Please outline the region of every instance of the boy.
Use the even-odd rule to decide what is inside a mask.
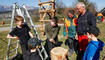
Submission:
[[[22,23],[24,23],[24,21],[23,17],[19,16],[16,16],[15,18],[17,26],[7,35],[7,38],[19,39],[20,40],[21,50],[22,48],[23,59],[25,60],[29,60],[29,54],[28,51],[29,53],[28,46],[28,40],[31,38],[33,38],[33,34],[30,32],[30,28],[26,25]]]
[[[100,33],[99,29],[96,27],[89,27],[89,30],[87,32],[87,36],[90,40],[90,42],[89,42],[86,50],[83,57],[83,60],[99,60],[100,54],[101,49],[102,50],[104,46],[104,42],[103,42],[99,39],[97,38]]]
[[[40,57],[37,49],[40,47],[42,41],[37,38],[31,38],[30,40],[29,38],[28,45],[28,49],[29,49],[31,53],[30,56],[30,60],[42,60],[41,57]]]

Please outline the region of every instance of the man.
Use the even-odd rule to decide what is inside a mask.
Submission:
[[[57,42],[58,42],[58,36],[60,28],[57,23],[57,19],[58,21],[57,17],[54,17],[52,18],[50,23],[46,24],[45,29],[45,33],[47,38],[45,46],[47,50],[48,56],[50,57],[50,53],[51,49],[55,47]],[[48,58],[48,60],[50,60],[50,58]]]
[[[76,7],[78,14],[79,12],[78,21],[77,19],[78,23],[77,30],[76,40],[78,35],[79,46],[80,54],[79,55],[81,56],[80,60],[82,58],[86,48],[88,44],[88,39],[86,33],[88,29],[89,26],[91,26],[95,27],[96,25],[96,17],[90,12],[86,11],[85,4],[82,2],[78,2],[80,3],[77,3]]]
[[[65,18],[64,23],[64,27],[63,34],[66,39],[65,44],[68,45],[69,49],[69,52],[71,56],[74,51],[76,46],[74,46],[76,43],[75,37],[76,33],[77,19],[76,15],[74,15],[74,10],[69,10],[68,15],[68,16],[69,17]]]

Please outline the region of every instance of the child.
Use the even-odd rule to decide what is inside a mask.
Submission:
[[[27,55],[30,55],[26,52],[29,52],[28,47],[28,40],[31,38],[33,38],[33,34],[30,32],[30,28],[25,24],[24,23],[23,25],[24,21],[23,17],[19,16],[16,16],[15,18],[17,26],[7,35],[7,38],[19,39],[20,40],[21,50],[22,48],[23,59],[25,60],[29,60],[29,56]]]
[[[90,42],[89,42],[86,50],[83,57],[83,60],[99,60],[100,54],[101,49],[102,50],[104,46],[104,42],[103,42],[99,39],[97,38],[100,33],[99,29],[96,27],[89,27],[89,30],[87,32],[87,36],[90,40]]]
[[[37,38],[32,38],[30,39],[29,39],[28,43],[28,47],[31,53],[30,56],[30,60],[42,60],[40,56],[39,57],[39,53],[37,49],[40,47],[42,41]]]
[[[51,49],[57,46],[58,38],[58,36],[60,28],[57,23],[58,23],[57,19],[58,21],[57,17],[53,17],[51,20],[51,22],[45,25],[45,33],[47,38],[46,41],[46,45],[45,43],[46,50],[49,56],[48,60],[50,60],[50,53]]]

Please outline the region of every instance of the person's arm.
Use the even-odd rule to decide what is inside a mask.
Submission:
[[[66,37],[67,35],[66,31],[65,20],[64,21],[64,25],[63,32],[63,36]]]
[[[76,23],[75,21],[76,25],[76,32],[75,39],[78,40],[78,31],[77,33],[78,29],[77,31],[78,20],[77,22],[78,19],[76,15]]]
[[[57,27],[54,32],[52,38],[53,40],[59,33],[60,27]]]
[[[7,38],[18,39],[20,39],[16,36],[12,36],[9,34],[8,33]]]
[[[16,33],[17,31],[15,27],[7,36],[7,38],[18,39],[19,39],[17,35],[16,37]]]
[[[90,19],[88,20],[90,20],[90,24],[92,25],[89,26],[96,26],[96,18],[94,14],[91,13],[88,15]]]
[[[49,26],[48,23],[45,27],[45,33],[47,38],[50,39],[51,39],[49,30]]]
[[[31,34],[31,30],[30,27],[26,24],[24,24],[27,29],[28,32],[30,37],[33,38],[34,37],[32,33]]]
[[[50,40],[50,42],[56,43],[55,42],[54,38],[59,34],[60,27],[57,27],[54,32],[52,38]]]
[[[32,33],[29,31],[29,34],[32,39],[34,37]]]
[[[92,45],[88,47],[88,51],[85,52],[87,52],[87,56],[85,57],[87,57],[86,60],[93,60],[96,52],[96,47],[93,45]]]
[[[75,39],[78,40],[78,34],[76,32]]]

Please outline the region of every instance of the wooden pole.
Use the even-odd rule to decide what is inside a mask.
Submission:
[[[55,10],[55,0],[52,0],[53,4],[52,2],[52,10]],[[56,16],[55,15],[55,11],[53,12],[52,13],[52,17]]]
[[[40,30],[43,31],[41,33],[43,36],[44,32],[44,30],[43,32],[44,28],[43,24],[42,13],[40,11],[42,10],[41,7],[40,2],[41,4],[41,0],[39,0],[39,9],[40,19],[40,26],[41,26]]]

